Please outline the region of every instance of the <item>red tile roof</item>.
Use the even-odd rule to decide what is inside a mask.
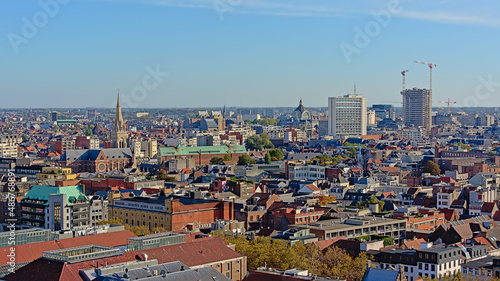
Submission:
[[[3,280],[14,281],[22,280],[39,281],[50,281],[54,280],[75,281],[82,281],[81,276],[79,274],[79,269],[91,268],[97,266],[109,265],[133,261],[137,260],[141,253],[146,253],[149,259],[157,259],[159,264],[176,261],[180,261],[190,267],[213,263],[220,261],[244,257],[228,247],[228,243],[218,237],[209,237],[207,238],[201,238],[191,242],[137,251],[127,252],[121,255],[73,263],[66,263],[40,258],[29,264],[17,270],[16,273],[5,276]]]
[[[481,212],[489,212],[489,213],[493,212],[494,206],[495,208],[495,203],[493,202],[485,202],[482,207]]]
[[[342,240],[346,240],[346,238],[344,237],[339,237],[335,238],[332,238],[332,239],[317,241],[313,243],[321,250],[323,250],[337,242],[337,241]]]
[[[488,251],[492,251],[496,250],[496,249],[495,245],[492,244],[490,240],[489,240],[484,237],[478,237],[474,238],[475,241],[476,242],[482,245],[486,245],[488,247]]]
[[[16,262],[19,263],[27,262],[35,260],[42,256],[42,252],[77,247],[95,244],[100,246],[113,247],[127,245],[127,238],[138,237],[129,230],[122,231],[78,237],[44,242],[34,243],[16,246]],[[0,248],[0,259],[0,265],[6,265],[10,258],[6,256],[10,251],[10,247],[6,247]]]
[[[419,239],[408,241],[403,243],[407,250],[408,249],[412,249],[420,250],[420,245],[421,243],[425,243],[425,240],[423,238],[419,238]]]

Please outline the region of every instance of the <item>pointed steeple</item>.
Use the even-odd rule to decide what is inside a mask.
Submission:
[[[128,136],[126,130],[123,118],[121,107],[119,93],[119,89],[118,91],[116,111],[116,112],[112,134],[113,146],[115,148],[126,148],[127,146],[127,140]]]
[[[120,103],[119,90],[118,91],[117,102],[115,119],[114,126],[114,130],[117,132],[121,132],[125,131],[125,128],[122,114],[121,107]]]

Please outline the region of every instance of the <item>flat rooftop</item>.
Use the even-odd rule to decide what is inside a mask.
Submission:
[[[336,230],[339,230],[351,228],[360,228],[383,225],[399,223],[406,223],[405,219],[381,218],[377,218],[368,217],[364,218],[352,218],[344,220],[340,219],[335,219],[323,220],[310,224],[306,226],[300,224],[300,227],[305,227],[311,229]]]

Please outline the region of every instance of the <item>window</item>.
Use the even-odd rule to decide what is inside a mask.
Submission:
[[[230,265],[228,262],[226,265],[226,270],[229,270],[230,269]]]

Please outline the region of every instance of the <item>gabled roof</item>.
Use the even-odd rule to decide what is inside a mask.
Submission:
[[[413,249],[411,248],[418,250],[420,249],[420,245],[421,243],[425,243],[425,240],[422,238],[420,238],[418,239],[405,242],[403,242],[403,244],[406,248],[407,249]]]
[[[477,237],[473,239],[475,242],[482,245],[486,245],[488,247],[488,251],[493,251],[497,249],[497,247],[488,239],[484,237]]]
[[[346,240],[346,238],[344,237],[338,237],[336,238],[335,238],[324,240],[314,242],[315,245],[321,250],[323,250],[327,248],[335,243],[340,240]]]
[[[101,152],[103,153],[106,158],[111,159],[121,159],[132,158],[133,153],[131,152],[130,148],[110,148],[108,149],[87,149],[71,150],[67,150],[60,156],[60,161],[95,161],[99,156]]]
[[[489,212],[489,213],[493,212],[494,208],[496,204],[497,203],[491,202],[487,202],[483,203],[483,205],[481,209],[481,212]]]

